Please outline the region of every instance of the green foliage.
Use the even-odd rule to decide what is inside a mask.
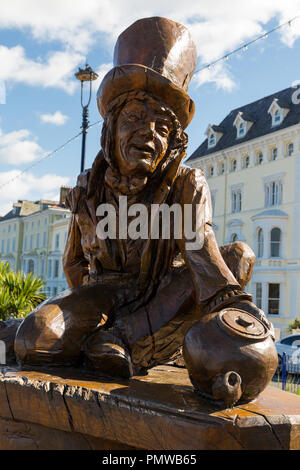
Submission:
[[[289,330],[292,334],[292,330],[295,329],[300,328],[300,316],[299,318],[295,318],[295,320],[293,320],[293,321],[289,323]]]
[[[23,318],[45,299],[45,295],[41,291],[44,285],[43,279],[37,278],[32,275],[32,273],[26,275],[20,272],[16,273],[9,270],[9,265],[2,262],[0,262],[0,320],[7,320],[13,318]]]

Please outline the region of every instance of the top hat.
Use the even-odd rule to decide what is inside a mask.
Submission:
[[[194,103],[188,95],[187,90],[196,65],[197,55],[195,45],[186,27],[174,21],[160,17],[152,17],[138,20],[129,27],[118,37],[114,51],[114,68],[106,74],[99,88],[97,95],[97,103],[100,114],[105,117],[110,102],[123,93],[135,90],[145,91],[159,98],[173,110],[180,122],[185,129],[192,119],[195,109]]]

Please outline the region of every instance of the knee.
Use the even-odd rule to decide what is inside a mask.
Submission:
[[[220,247],[220,251],[223,258],[229,268],[243,289],[244,289],[250,280],[251,279],[255,261],[256,258],[254,253],[250,246],[243,242],[237,241]]]
[[[54,365],[67,364],[72,363],[71,359],[78,356],[78,348],[76,343],[69,340],[65,334],[65,320],[63,312],[58,305],[46,304],[37,309],[26,317],[20,326],[17,332],[14,345],[15,353],[18,361],[22,364],[26,363],[33,365],[50,364]]]

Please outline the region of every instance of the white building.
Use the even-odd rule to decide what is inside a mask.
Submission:
[[[31,272],[35,275],[45,279],[45,289],[47,296],[55,295],[68,287],[62,268],[62,264],[61,260],[64,250],[70,216],[70,212],[65,206],[64,202],[66,193],[71,189],[62,186],[60,202],[41,200],[35,202],[27,201],[20,201],[14,204],[13,208],[10,212],[0,219],[0,261],[8,262],[13,270],[18,271],[20,270],[27,274]]]
[[[209,125],[206,132],[207,138],[186,162],[189,166],[202,168],[205,173],[211,190],[215,233],[219,245],[238,240],[247,242],[255,251],[257,258],[252,281],[248,289],[253,295],[256,302],[269,316],[275,327],[281,328],[281,334],[286,334],[289,322],[300,315],[300,105],[293,103],[292,97],[295,92],[294,88],[289,88],[231,111],[218,126]]]

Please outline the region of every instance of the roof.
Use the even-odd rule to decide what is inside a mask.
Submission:
[[[300,121],[300,106],[292,102],[292,95],[297,89],[290,87],[285,89],[251,103],[232,110],[218,126],[224,129],[222,136],[214,147],[208,148],[206,138],[201,144],[186,161],[187,162],[240,144],[265,135],[273,133],[285,128],[298,124]],[[290,110],[280,125],[272,127],[272,117],[267,111],[275,98],[281,107],[286,107]],[[243,112],[242,116],[245,120],[245,116],[254,123],[244,137],[236,138],[236,129],[233,125],[234,120],[239,112]]]

